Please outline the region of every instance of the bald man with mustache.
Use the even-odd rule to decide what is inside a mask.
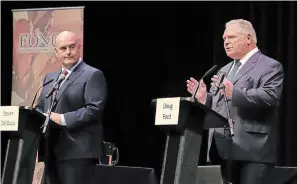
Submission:
[[[50,125],[47,129],[48,131],[48,159],[46,165],[46,180],[53,184],[87,184],[92,175],[92,170],[102,153],[103,131],[102,120],[101,120],[107,96],[107,84],[103,72],[86,64],[81,57],[80,52],[81,46],[76,35],[68,31],[63,31],[57,35],[56,39],[55,52],[56,56],[63,66],[57,71],[46,75],[44,82],[54,79],[52,83],[44,87],[41,93],[36,109],[46,115],[50,107],[52,98],[56,98],[50,118],[57,126]],[[47,93],[54,83],[59,77],[61,73],[65,74],[66,78],[59,86],[59,90],[50,97],[45,99]]]

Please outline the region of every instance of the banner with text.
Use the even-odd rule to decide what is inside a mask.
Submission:
[[[56,36],[59,32],[67,30],[76,33],[79,38],[82,47],[81,51],[83,55],[83,41],[84,7],[62,7],[60,8],[25,9],[23,10],[13,10],[13,65],[12,82],[11,105],[24,106],[30,106],[34,97],[36,90],[42,85],[44,77],[47,73],[55,71],[61,67],[61,63],[56,59],[54,49]],[[40,94],[41,90],[40,90],[38,95]]]

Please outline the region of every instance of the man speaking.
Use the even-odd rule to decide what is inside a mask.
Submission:
[[[49,111],[52,100],[55,100],[50,118],[58,126],[51,126],[52,124],[47,125],[48,143],[48,158],[46,178],[50,179],[51,184],[76,184],[89,183],[95,162],[102,155],[103,129],[101,119],[107,95],[106,82],[104,75],[101,71],[86,64],[80,57],[80,49],[81,47],[75,34],[68,31],[63,31],[57,35],[56,40],[55,51],[56,57],[62,62],[62,68],[55,72],[47,74],[44,80],[44,84],[51,79],[55,80],[50,84],[45,86],[42,90],[36,109],[45,114]],[[51,91],[53,84],[58,81],[60,82],[57,86],[58,90]]]
[[[234,121],[234,132],[233,143],[229,151],[228,142],[229,130],[224,138],[224,128],[219,128],[210,130],[209,137],[209,146],[211,145],[209,153],[209,157],[213,164],[221,164],[223,177],[226,181],[231,175],[231,183],[238,184],[259,184],[264,183],[263,180],[268,167],[272,167],[276,161],[277,133],[277,113],[282,92],[284,75],[282,65],[277,61],[261,53],[257,47],[257,39],[255,31],[251,23],[245,20],[239,19],[227,22],[225,31],[223,35],[224,45],[226,55],[234,60],[220,69],[219,73],[225,73],[226,77],[221,81],[225,87],[227,99],[231,117]],[[208,93],[205,84],[202,79],[196,96],[196,98],[199,102],[211,108],[215,111],[227,118],[227,109],[222,92],[215,92],[218,75],[212,76],[212,87]],[[192,78],[187,81],[187,90],[192,94],[198,82]],[[232,173],[228,176],[227,167],[228,151],[231,152],[232,163],[231,168]]]

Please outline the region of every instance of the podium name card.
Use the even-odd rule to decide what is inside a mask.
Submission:
[[[175,97],[173,98],[161,98],[157,99],[156,105],[155,124],[156,125],[176,125],[178,124],[179,114],[180,101],[180,97]]]
[[[0,106],[0,131],[18,131],[18,127],[19,113],[19,107],[17,106]]]

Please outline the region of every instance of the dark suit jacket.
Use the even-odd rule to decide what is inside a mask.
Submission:
[[[259,51],[250,57],[250,58],[237,73],[235,78],[231,82],[234,84],[232,97],[229,102],[228,101],[232,117],[235,122],[234,127],[234,131],[233,144],[231,150],[231,158],[235,160],[240,160],[256,162],[265,162],[272,163],[276,162],[277,136],[277,118],[278,108],[282,92],[284,75],[282,65],[275,60],[266,56]],[[206,105],[210,107],[217,112],[227,118],[226,107],[225,103],[222,97],[219,93],[215,96],[211,93],[212,89],[210,89],[207,100]],[[219,154],[222,158],[227,159],[228,157],[228,142],[226,138],[223,138],[224,133],[223,129],[215,129],[214,136]],[[231,62],[218,71],[228,74],[232,66],[233,62]]]
[[[61,126],[58,128],[54,128],[58,126],[49,125],[49,133],[50,149],[53,149],[55,155],[59,160],[85,158],[99,158],[102,152],[103,130],[101,119],[107,95],[106,82],[104,75],[101,71],[88,65],[83,61],[77,65],[77,66],[62,85],[57,94],[57,102],[52,111],[64,115],[67,126]],[[44,82],[54,79],[53,83],[44,87],[40,95],[39,102],[35,109],[45,112],[49,109],[51,98],[46,99],[45,96],[54,83],[58,78],[62,70],[60,69],[54,73],[50,73],[45,77]]]

